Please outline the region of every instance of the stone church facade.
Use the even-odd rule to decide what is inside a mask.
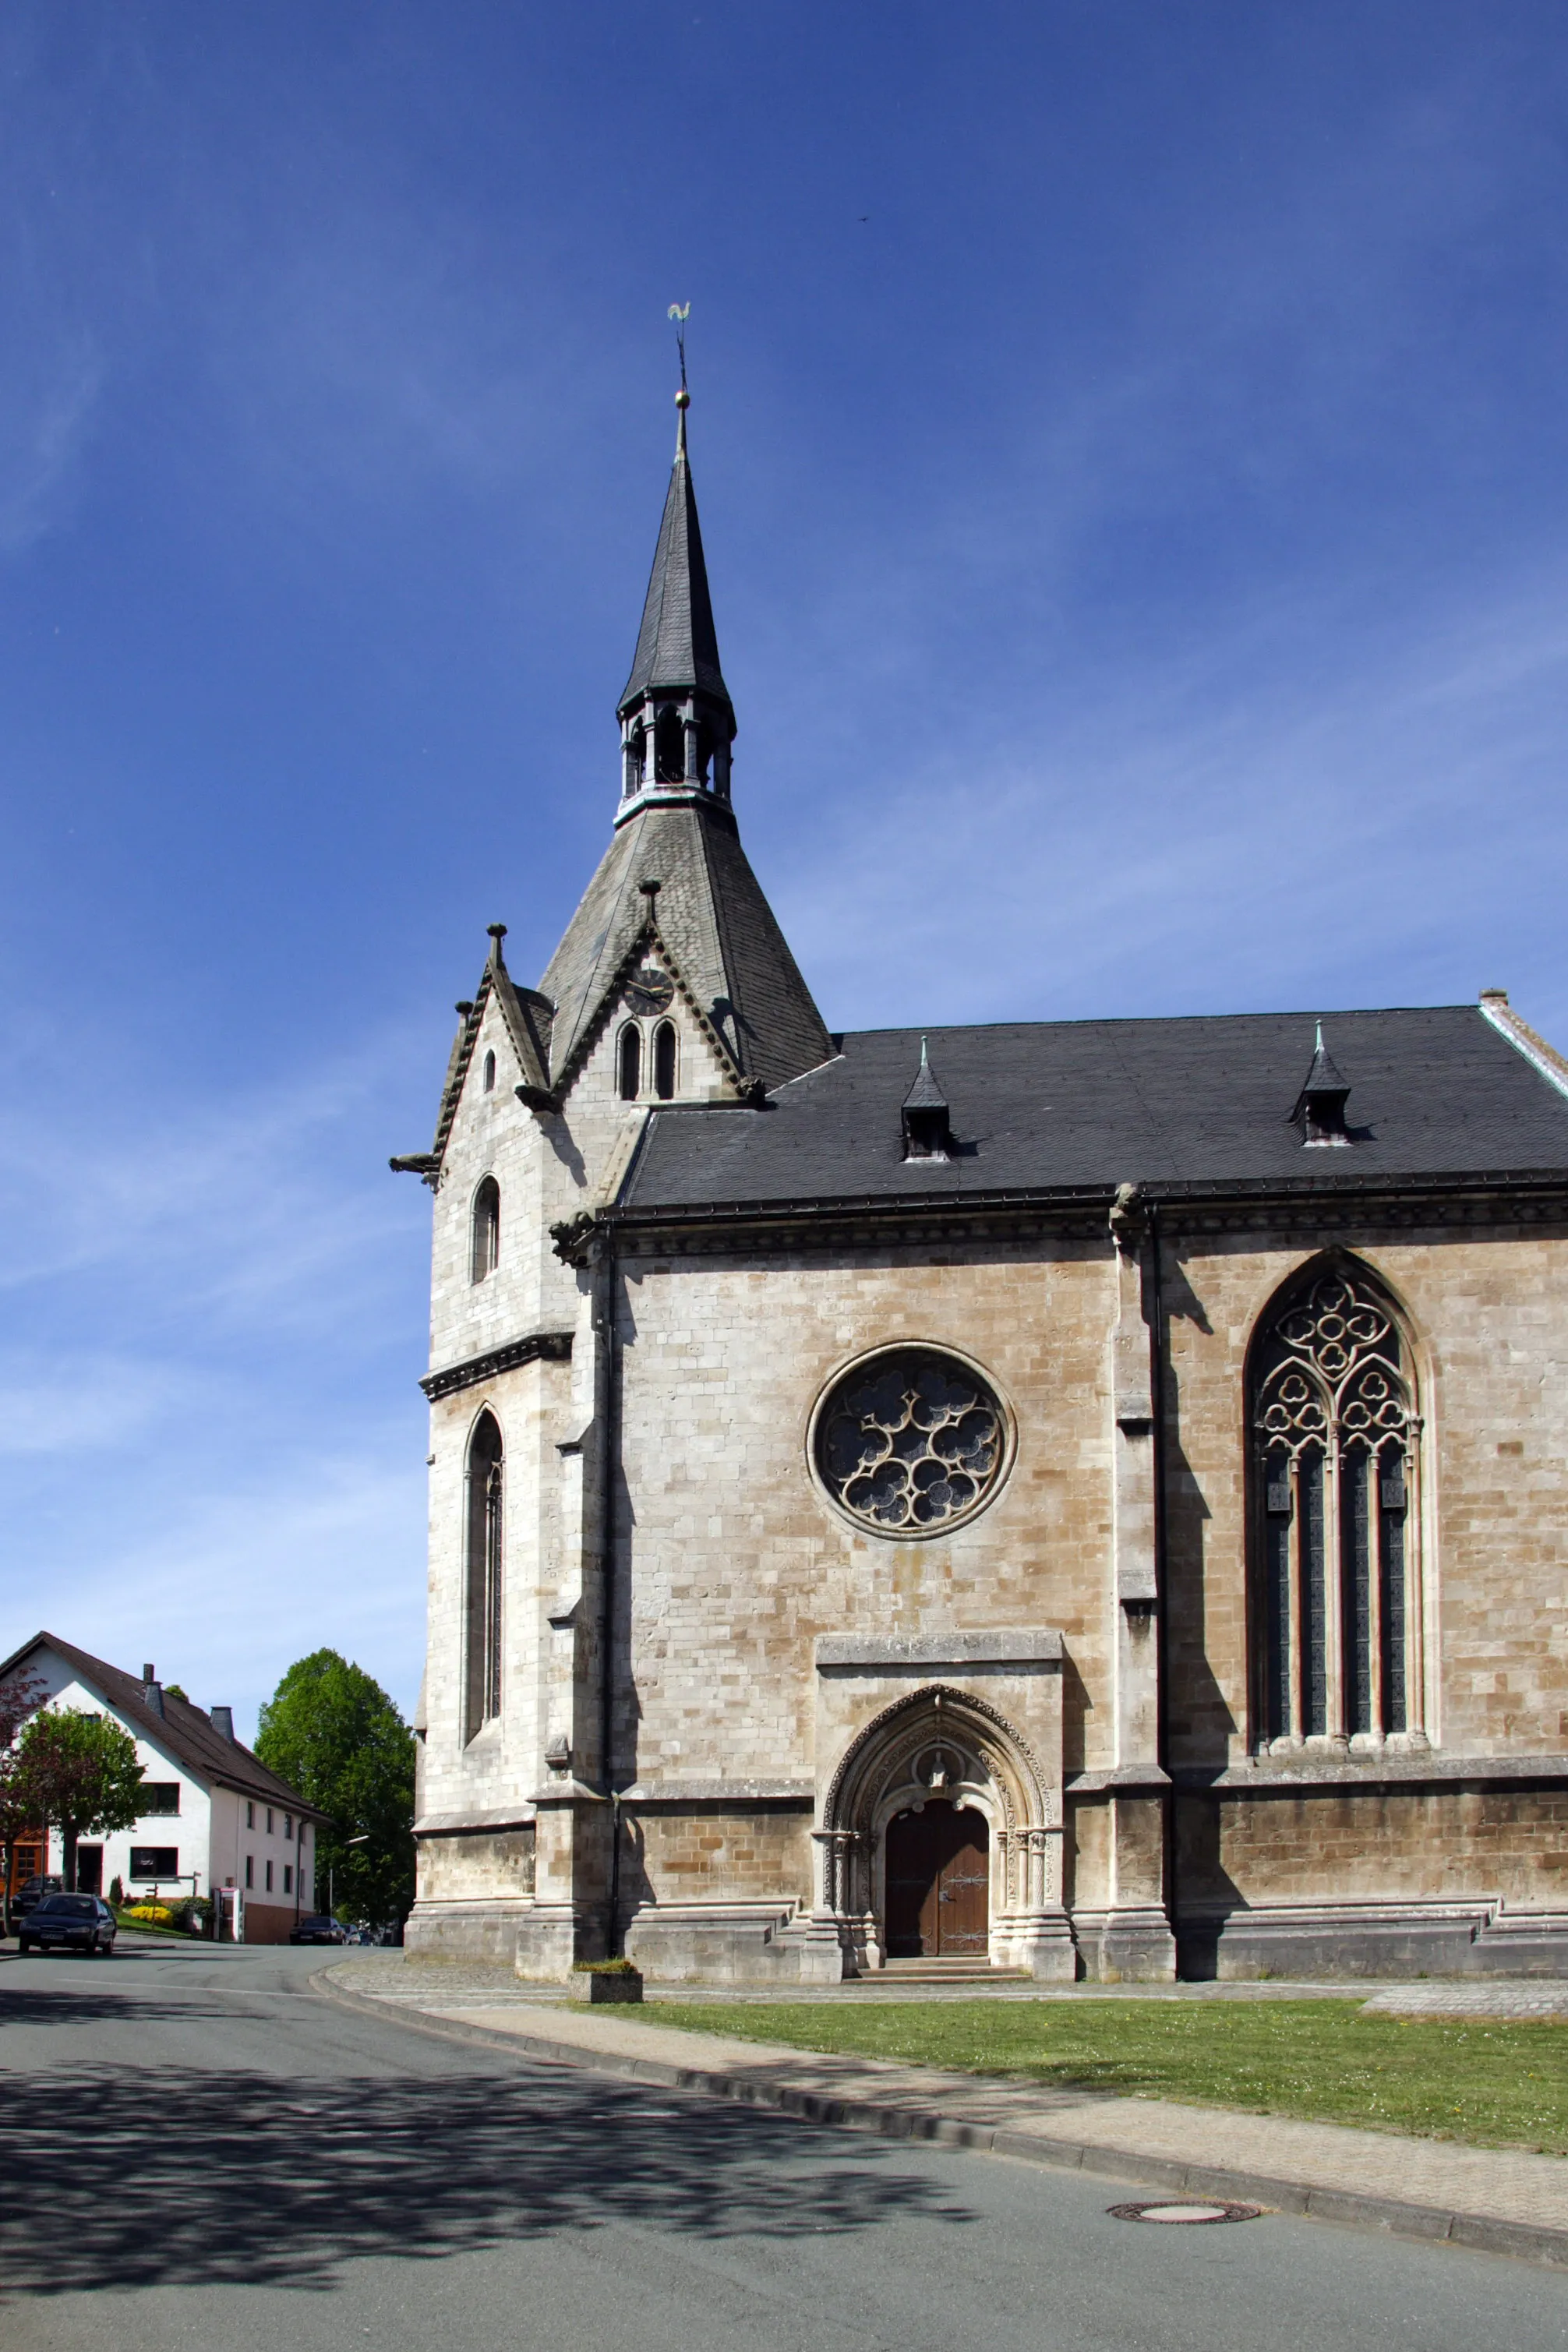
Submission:
[[[742,853],[731,792],[735,718],[721,673],[686,446],[685,409],[621,726],[621,790],[607,852],[537,990],[508,973],[500,926],[455,1039],[432,1150],[397,1161],[434,1189],[428,1661],[422,1706],[416,1948],[503,1957],[537,1979],[622,1949],[656,1978],[823,1982],[881,1969],[1118,1978],[1568,1969],[1568,1066],[1494,991],[1471,1007],[829,1033]]]

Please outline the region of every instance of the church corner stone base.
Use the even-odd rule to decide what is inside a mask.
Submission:
[[[1466,1976],[1568,1978],[1568,1911],[1509,1913],[1485,1901],[1282,1905],[1220,1914],[1194,1911],[1180,1921],[1181,1975],[1187,1979],[1355,1981]]]
[[[405,1927],[405,1948],[422,1957],[444,1959],[512,1963],[524,1906],[521,1902],[500,1899],[460,1901],[420,1901],[411,1914]]]
[[[1153,1906],[1075,1913],[1074,1924],[1087,1977],[1100,1982],[1171,1982],[1176,1979],[1176,1942],[1163,1911]]]

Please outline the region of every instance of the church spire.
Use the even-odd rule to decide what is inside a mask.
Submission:
[[[722,677],[687,445],[688,393],[682,351],[677,447],[631,671],[617,709],[622,729],[623,789],[618,823],[651,803],[710,800],[728,805],[731,743],[737,730],[732,706]]]

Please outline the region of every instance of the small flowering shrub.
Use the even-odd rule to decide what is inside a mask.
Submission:
[[[173,1927],[174,1915],[166,1906],[148,1902],[131,1905],[121,1915],[125,1919],[143,1921],[158,1927]]]

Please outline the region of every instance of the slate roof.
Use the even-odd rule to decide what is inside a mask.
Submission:
[[[730,698],[721,672],[696,503],[686,446],[684,412],[631,672],[616,709],[623,718],[651,691],[698,688],[730,708]]]
[[[32,1653],[46,1645],[69,1664],[79,1678],[97,1691],[132,1732],[166,1748],[192,1775],[321,1822],[331,1818],[309,1804],[290,1784],[265,1766],[247,1748],[217,1733],[205,1710],[164,1690],[165,1715],[161,1717],[146,1704],[142,1681],[47,1632],[41,1632],[0,1664],[0,1678],[19,1670]]]
[[[740,844],[732,814],[710,803],[649,804],[618,828],[542,982],[542,991],[556,1006],[551,1038],[552,1084],[558,1087],[593,1034],[618,971],[648,929],[648,904],[638,885],[658,879],[657,928],[688,988],[742,1076],[772,1089],[832,1056],[833,1043]]]
[[[1314,1054],[1315,1013],[962,1026],[929,1032],[931,1062],[941,1070],[956,1150],[951,1161],[904,1160],[900,1112],[920,1053],[921,1031],[899,1029],[846,1034],[833,1061],[780,1089],[756,1112],[674,1108],[657,1111],[621,1198],[627,1211],[1115,1187],[1122,1181],[1197,1187],[1354,1184],[1364,1181],[1532,1173],[1568,1177],[1568,1069],[1516,1017],[1517,1045],[1475,1006],[1341,1012],[1322,1016],[1324,1037],[1349,1088],[1350,1148],[1308,1148],[1291,1117]],[[1540,1063],[1564,1072],[1556,1085]]]

